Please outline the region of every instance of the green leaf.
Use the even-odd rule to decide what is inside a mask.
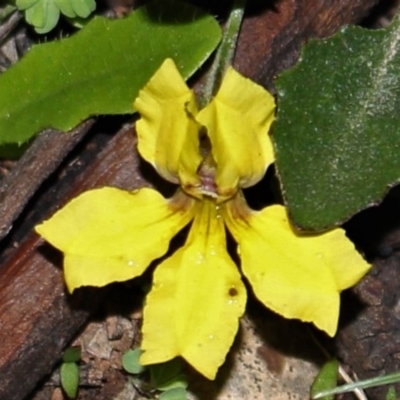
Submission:
[[[139,348],[133,350],[129,350],[123,355],[122,360],[122,365],[125,371],[132,374],[138,374],[142,373],[145,369],[145,367],[140,364],[140,357],[143,351]]]
[[[323,390],[327,390],[333,388],[337,386],[338,373],[339,363],[337,360],[331,360],[326,363],[323,366],[314,381],[311,387],[311,395],[312,397]],[[325,400],[334,400],[334,395],[329,395],[322,398]]]
[[[73,9],[72,4],[70,0],[54,0],[54,1],[56,5],[60,10],[61,13],[70,18],[75,18],[76,16],[76,14]]]
[[[27,22],[35,27],[40,27],[44,26],[46,22],[47,14],[45,8],[45,4],[44,4],[46,0],[40,0],[28,8],[25,12],[25,17]]]
[[[95,11],[96,5],[96,4],[94,0],[70,0],[71,3],[74,11],[78,17],[85,18],[89,16],[91,12]]]
[[[16,0],[16,6],[17,6],[19,10],[24,10],[31,7],[32,6],[40,1],[41,0]]]
[[[162,382],[157,382],[157,387],[156,385],[157,390],[162,391],[168,391],[173,389],[178,388],[186,389],[188,386],[188,381],[186,375],[182,372],[169,379]]]
[[[139,9],[126,18],[118,20],[110,20],[97,16],[73,37],[54,42],[34,46],[24,59],[0,76],[0,144],[6,142],[22,142],[43,129],[51,127],[65,131],[70,130],[80,122],[90,116],[100,114],[125,114],[134,112],[132,103],[140,90],[167,57],[173,57],[185,79],[191,75],[207,58],[216,47],[220,39],[221,31],[215,19],[189,4],[170,0],[157,0]]]
[[[37,0],[34,4],[24,3],[25,2],[18,3],[21,9],[26,8],[25,13],[25,18],[27,22],[33,26],[36,32],[41,33],[46,33],[53,29],[56,25],[59,19],[60,15],[60,11],[54,0]]]
[[[61,385],[63,389],[69,398],[75,398],[77,394],[79,383],[79,368],[77,364],[68,362],[62,364],[60,369],[60,373]]]
[[[37,33],[43,34],[48,32],[52,30],[57,24],[59,20],[60,15],[60,11],[56,5],[55,6],[54,0],[41,0],[47,3],[45,7],[45,15],[44,24],[40,26],[35,26],[34,28]]]
[[[285,200],[295,224],[306,229],[321,230],[343,222],[360,210],[380,201],[390,186],[400,181],[400,56],[400,19],[396,18],[388,28],[381,30],[368,30],[354,26],[345,28],[334,36],[325,40],[313,40],[304,48],[299,63],[291,70],[283,73],[276,82],[279,99],[279,109],[276,123],[273,128],[273,140],[275,145],[277,170],[281,180]]]
[[[186,388],[188,384],[186,378],[182,372],[182,362],[180,358],[176,358],[167,362],[158,364],[151,365],[150,369],[151,379],[152,385],[159,390],[164,391],[174,388]]]
[[[61,11],[66,17],[73,18],[77,17],[86,18],[95,10],[96,6],[95,0],[17,0],[16,4],[20,10],[25,10],[25,20],[34,27],[35,31],[42,34],[48,32],[54,28],[58,22]]]
[[[186,390],[182,388],[176,388],[164,392],[159,395],[159,400],[186,400],[187,398]]]
[[[63,355],[63,362],[68,363],[78,362],[80,360],[81,356],[81,347],[79,346],[74,346],[66,349]]]

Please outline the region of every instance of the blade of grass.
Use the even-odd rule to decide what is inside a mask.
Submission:
[[[373,378],[347,384],[337,387],[333,389],[325,390],[315,394],[312,398],[314,400],[320,399],[327,395],[338,394],[349,392],[358,389],[365,389],[385,385],[392,384],[400,382],[400,372],[393,373],[383,376]]]

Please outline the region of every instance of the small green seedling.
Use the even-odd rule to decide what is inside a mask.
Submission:
[[[134,375],[139,374],[145,371],[145,367],[141,365],[139,360],[141,353],[142,355],[142,350],[139,348],[135,349],[131,349],[126,352],[123,356],[122,361],[122,365],[125,371],[129,373]]]
[[[142,353],[141,348],[127,351],[124,355],[122,361],[123,368],[129,373],[133,375],[144,374],[139,381],[133,380],[134,387],[141,392],[145,392],[146,395],[154,399],[158,392],[162,392],[156,397],[161,400],[186,400],[187,396],[186,389],[188,385],[186,377],[182,370],[182,364],[181,359],[177,358],[165,363],[146,366],[140,365],[140,357]],[[149,382],[145,383],[147,379]]]
[[[69,398],[76,398],[78,390],[79,382],[79,367],[77,363],[81,357],[81,349],[78,345],[74,347],[71,347],[66,350],[63,356],[63,361],[60,368],[60,376],[61,386],[64,391]]]
[[[333,359],[324,364],[320,371],[316,377],[311,387],[311,393],[312,399],[318,392],[325,391],[337,387],[338,373],[339,363],[337,360]],[[323,397],[324,400],[334,400],[334,395],[328,395]]]
[[[394,387],[390,387],[386,395],[386,396],[385,400],[396,400],[398,399],[397,394],[397,393]]]
[[[312,389],[311,394],[312,394],[311,398],[314,400],[319,399],[331,399],[327,396],[331,396],[339,394],[350,392],[359,389],[366,389],[379,386],[391,384],[395,384],[400,382],[400,372],[393,373],[368,379],[361,381],[353,382],[345,384],[344,385],[330,388],[315,390]],[[397,394],[393,387],[390,387],[386,396],[386,400],[392,400],[397,399]]]

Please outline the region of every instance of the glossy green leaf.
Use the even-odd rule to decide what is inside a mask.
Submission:
[[[176,388],[164,392],[159,395],[159,400],[186,400],[187,398],[187,394],[185,389],[181,388]]]
[[[61,385],[63,389],[69,398],[75,398],[77,394],[79,383],[79,366],[75,363],[68,362],[62,364],[60,369],[60,373]]]
[[[139,374],[145,370],[145,367],[141,365],[139,360],[142,353],[142,350],[139,348],[133,350],[129,350],[125,353],[124,354],[122,358],[122,365],[125,371],[132,374]]]
[[[314,381],[311,387],[311,397],[322,391],[327,390],[333,388],[337,386],[339,361],[335,360],[331,360],[326,363],[323,366]],[[334,395],[329,395],[322,398],[325,400],[334,400]]]
[[[304,48],[299,62],[293,69],[282,74],[277,81],[279,109],[273,135],[276,153],[276,161],[285,199],[294,222],[302,228],[320,230],[341,223],[360,210],[380,201],[390,186],[400,181],[400,80],[400,20],[398,17],[388,28],[380,30],[368,30],[354,26],[345,28],[333,37],[323,40],[313,40]]]
[[[170,0],[157,0],[139,9],[126,18],[112,21],[102,17],[96,17],[83,29],[72,37],[55,42],[34,46],[24,59],[0,76],[0,144],[6,142],[23,142],[42,129],[50,127],[67,131],[89,116],[100,114],[124,114],[134,112],[132,104],[139,91],[154,73],[166,57],[173,57],[185,79],[191,75],[204,61],[216,47],[220,39],[220,28],[215,19],[189,4]]]

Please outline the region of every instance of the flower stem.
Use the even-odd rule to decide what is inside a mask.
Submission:
[[[225,27],[221,43],[218,49],[210,71],[205,84],[201,100],[201,105],[203,106],[209,102],[217,90],[225,73],[227,68],[232,64],[235,52],[238,36],[243,18],[246,0],[233,0],[232,8]]]

